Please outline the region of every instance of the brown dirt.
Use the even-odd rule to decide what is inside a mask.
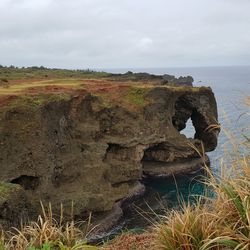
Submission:
[[[76,92],[75,90],[70,87],[66,86],[60,86],[50,85],[52,86],[37,87],[33,87],[25,89],[26,90],[21,93],[34,95],[38,93],[50,94],[57,93],[57,94],[64,93],[70,94]]]
[[[124,234],[112,241],[106,246],[100,249],[105,250],[134,250],[132,249],[141,250],[147,250],[149,249],[154,250],[158,249],[155,246],[154,241],[155,243],[155,235],[149,233],[137,234],[133,234],[127,233],[129,234]]]
[[[1,96],[0,99],[0,107],[6,106],[7,105],[12,101],[16,99],[18,97],[15,95],[11,95],[7,96]]]

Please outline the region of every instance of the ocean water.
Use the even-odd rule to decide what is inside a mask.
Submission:
[[[250,109],[243,103],[246,96],[250,96],[250,66],[233,66],[231,67],[207,67],[185,68],[146,68],[136,69],[131,68],[125,69],[105,69],[105,71],[116,73],[124,73],[128,71],[139,72],[146,72],[154,74],[169,74],[177,76],[182,76],[191,75],[194,79],[194,86],[210,86],[215,94],[218,108],[219,122],[223,127],[218,139],[218,145],[215,151],[208,153],[211,161],[211,168],[214,174],[220,176],[222,158],[226,161],[232,147],[231,141],[228,132],[232,133],[235,141],[244,141],[246,136],[250,137]],[[180,200],[191,200],[197,195],[204,194],[205,188],[201,181],[204,173],[198,172],[179,176],[147,181],[147,192],[144,198],[134,203],[132,207],[125,214],[118,227],[132,229],[144,228],[158,218],[155,214],[164,214],[164,211],[179,206]],[[188,137],[193,137],[194,131],[191,121],[188,121],[187,126],[182,132]],[[147,218],[151,218],[150,222]]]

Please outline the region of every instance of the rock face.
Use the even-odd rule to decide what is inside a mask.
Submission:
[[[26,199],[25,193],[21,186],[16,184],[6,183],[1,183],[0,186],[0,229],[2,226],[7,227],[12,227],[19,224],[21,220],[28,216],[28,208],[26,207],[28,203]]]
[[[206,130],[211,125],[217,123],[217,110],[215,98],[210,88],[174,88],[162,86],[147,87],[140,96],[143,100],[143,104],[124,106],[119,102],[109,105],[101,95],[95,95],[88,91],[80,91],[69,99],[51,101],[37,108],[35,112],[31,110],[25,111],[17,107],[8,110],[1,114],[0,127],[0,182],[16,184],[22,188],[27,200],[31,203],[36,212],[39,208],[41,199],[45,204],[51,202],[54,208],[59,208],[62,203],[66,212],[70,210],[73,200],[75,215],[81,215],[88,211],[101,212],[110,211],[117,202],[131,198],[134,194],[138,195],[143,188],[140,182],[144,175],[144,166],[146,170],[151,162],[176,163],[199,157],[197,153],[189,144],[195,145],[200,150],[202,141],[206,151],[211,151],[216,147],[218,130]],[[196,132],[193,139],[188,139],[180,133],[189,118],[191,118]],[[0,210],[0,219],[4,217]]]

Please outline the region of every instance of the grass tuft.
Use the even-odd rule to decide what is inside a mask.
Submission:
[[[88,245],[86,241],[86,237],[89,231],[90,224],[88,220],[88,222],[78,222],[78,223],[73,220],[64,222],[63,211],[63,207],[61,207],[61,212],[60,219],[56,220],[53,214],[51,205],[49,203],[48,209],[45,208],[41,202],[42,211],[42,215],[39,215],[37,222],[32,221],[25,225],[21,227],[21,229],[14,228],[11,232],[4,232],[0,233],[0,250],[75,250],[79,249],[83,250],[88,249],[96,249],[96,247]]]

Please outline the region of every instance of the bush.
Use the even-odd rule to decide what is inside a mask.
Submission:
[[[63,222],[63,207],[59,221],[54,218],[53,215],[51,205],[49,205],[47,211],[41,203],[43,214],[39,216],[37,222],[31,222],[24,226],[20,230],[16,229],[10,233],[6,232],[0,235],[0,250],[75,250],[96,249],[96,247],[90,246],[84,241],[81,240],[85,238],[87,233],[89,229],[89,222],[84,223],[84,221],[78,224],[84,226],[85,224],[85,228],[79,228],[77,223],[74,221]]]

